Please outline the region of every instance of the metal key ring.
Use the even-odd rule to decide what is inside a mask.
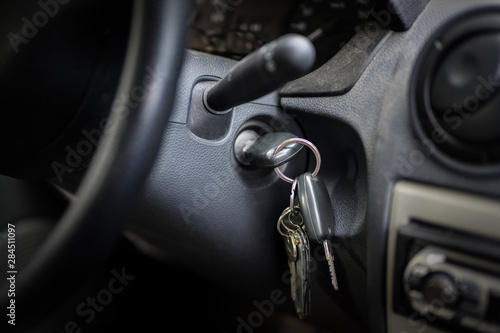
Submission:
[[[298,228],[292,230],[298,230],[304,222],[304,219],[300,211],[296,211],[296,215],[292,215],[295,216],[300,216],[301,220],[298,224],[294,223],[291,219],[292,213],[288,214],[288,220],[290,224]],[[289,229],[284,225],[287,230]],[[296,208],[295,206],[294,208]]]
[[[279,218],[278,221],[277,225],[277,229],[280,234],[281,235],[285,237],[289,236],[291,233],[299,229],[301,224],[303,223],[303,218],[301,214],[300,216],[302,221],[298,225],[292,222],[290,218],[291,210],[288,206],[283,212]],[[291,225],[295,226],[296,228],[294,229],[287,226],[286,225],[283,221],[283,220],[288,214],[288,219]],[[287,234],[286,234],[281,230],[281,226],[282,226],[287,230]]]
[[[290,235],[294,230],[291,229],[286,226],[283,222],[283,217],[285,216],[283,216],[278,219],[277,228],[278,231],[281,236],[286,237],[290,236]],[[286,229],[287,233],[286,233],[281,230],[282,228],[282,226]]]
[[[297,179],[295,179],[292,184],[292,186],[290,198],[290,208],[291,214],[296,215],[297,213],[294,206],[295,198],[295,193],[297,185]]]
[[[273,155],[275,155],[279,152],[286,146],[293,143],[298,143],[306,146],[312,150],[315,156],[317,162],[316,167],[311,175],[312,178],[316,177],[319,171],[321,164],[321,157],[319,151],[316,146],[309,141],[305,139],[301,138],[292,138],[284,141],[277,147]],[[280,169],[278,167],[274,168],[277,175],[283,180],[289,183],[293,184],[294,180],[284,175]]]

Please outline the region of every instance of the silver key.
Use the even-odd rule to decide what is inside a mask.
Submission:
[[[310,258],[310,250],[308,237],[303,227],[303,220],[300,211],[294,209],[295,216],[289,206],[283,212],[278,221],[278,230],[283,237],[288,258],[288,264],[291,275],[291,297],[294,303],[295,309],[300,320],[310,315],[310,280],[309,276]]]
[[[323,246],[325,254],[326,259],[328,264],[332,283],[334,290],[339,290],[338,283],[335,267],[334,264],[334,257],[330,242],[327,238],[326,240],[323,240]]]

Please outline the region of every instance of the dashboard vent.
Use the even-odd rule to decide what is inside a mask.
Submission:
[[[452,163],[474,168],[481,167],[492,167],[498,170],[500,163],[500,13],[490,12],[477,13],[452,21],[431,38],[421,54],[413,75],[412,98],[414,104],[413,111],[413,119],[417,134],[431,138],[439,149],[439,155]]]

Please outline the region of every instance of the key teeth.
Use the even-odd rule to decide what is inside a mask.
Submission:
[[[336,272],[334,265],[334,256],[332,252],[331,245],[328,240],[324,240],[323,243],[324,250],[325,254],[328,264],[331,277],[331,280],[334,290],[337,291],[339,290],[337,277]]]
[[[332,281],[333,290],[338,291],[339,289],[339,283],[338,285],[337,280],[334,281],[336,282]],[[335,274],[334,272],[333,274]]]
[[[328,264],[331,277],[331,280],[334,290],[337,291],[339,290],[338,283],[338,282],[335,269],[333,265],[333,260],[332,262],[328,262],[330,263]]]

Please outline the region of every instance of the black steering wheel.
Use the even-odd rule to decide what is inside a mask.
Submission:
[[[191,10],[191,1],[181,0],[135,0],[134,4],[131,31],[125,63],[116,97],[129,96],[133,89],[139,89],[144,93],[133,103],[118,103],[113,107],[104,136],[91,166],[77,192],[76,197],[30,263],[18,276],[16,283],[16,303],[18,311],[18,323],[27,323],[31,315],[44,313],[44,300],[52,298],[59,287],[78,284],[94,266],[109,254],[124,222],[130,213],[137,195],[155,160],[165,126],[173,105],[178,77],[184,56],[186,26]],[[7,306],[7,293],[5,289],[1,294],[2,306]]]

